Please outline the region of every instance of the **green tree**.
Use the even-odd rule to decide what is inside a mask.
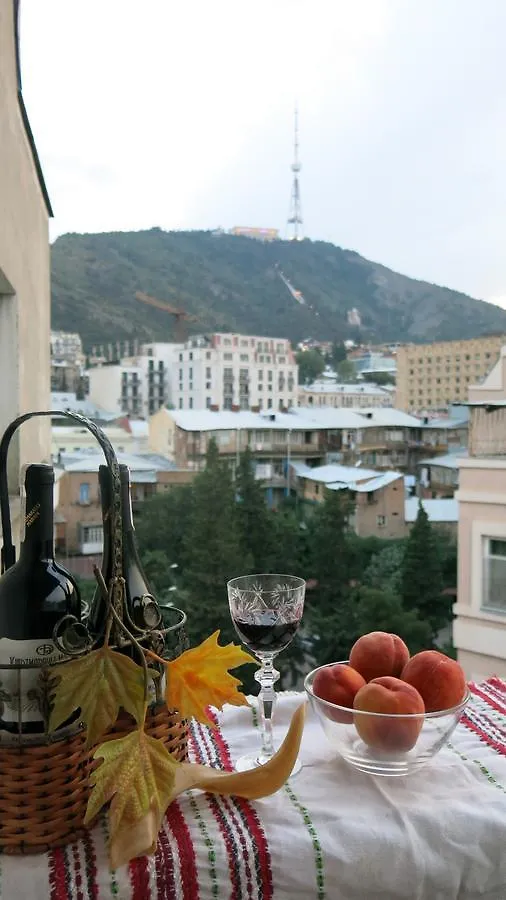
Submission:
[[[388,372],[379,371],[379,372],[372,373],[368,376],[368,380],[379,386],[388,385],[395,385],[396,381],[395,374]]]
[[[330,355],[329,361],[332,367],[336,370],[340,363],[341,363],[347,359],[346,349],[342,341],[336,342],[333,343],[332,348]]]
[[[172,488],[170,492],[156,495],[144,501],[135,522],[136,528],[136,537],[142,560],[147,552],[159,551],[166,555],[168,564],[176,563],[182,569],[183,539],[187,529],[191,506],[193,485],[182,485]]]
[[[262,483],[255,478],[253,457],[248,447],[241,456],[236,479],[237,522],[240,546],[244,557],[251,555],[252,567],[254,571],[261,572],[268,571],[273,542],[273,515],[266,505],[265,496],[265,489]]]
[[[443,587],[440,557],[436,537],[421,502],[419,502],[418,514],[407,541],[401,571],[401,597],[406,610],[417,610],[421,619],[430,624],[433,640],[441,629],[452,620],[451,599],[443,594]]]
[[[348,530],[348,521],[351,510],[351,504],[345,493],[340,491],[329,491],[325,500],[315,511],[310,521],[311,549],[311,576],[316,582],[316,587],[308,595],[308,614],[312,655],[320,664],[346,658],[357,633],[357,629],[350,587],[350,561],[351,557]]]
[[[225,641],[237,639],[231,623],[227,595],[227,581],[231,578],[251,571],[251,557],[243,553],[237,523],[235,489],[229,467],[220,460],[216,443],[213,439],[209,444],[205,469],[197,475],[193,483],[192,500],[189,511],[187,525],[182,542],[183,580],[182,585],[186,598],[186,610],[188,617],[188,633],[193,646],[219,628]]]
[[[341,361],[336,368],[336,372],[338,377],[342,382],[347,383],[351,383],[356,381],[357,377],[356,369],[351,361],[346,359]]]
[[[373,556],[364,573],[363,579],[364,585],[377,590],[384,591],[391,594],[399,595],[401,588],[401,570],[403,562],[405,550],[405,543],[400,542],[391,542],[378,553]]]
[[[325,361],[319,350],[312,350],[308,351],[301,351],[295,354],[297,364],[299,367],[299,384],[310,384],[316,380],[323,372],[325,368]]]
[[[388,591],[366,586],[360,586],[354,594],[355,606],[355,618],[357,629],[357,636],[373,631],[385,631],[399,635],[407,645],[412,655],[430,646],[432,636],[430,624],[419,617],[417,610],[406,610],[400,597]]]

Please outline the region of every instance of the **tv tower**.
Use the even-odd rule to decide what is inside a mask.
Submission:
[[[298,110],[296,106],[294,117],[294,160],[291,166],[293,174],[293,179],[290,206],[289,216],[287,221],[289,228],[288,236],[290,240],[303,240],[302,229],[303,221],[300,197],[299,178],[299,173],[301,169],[301,165],[299,161],[298,119]]]

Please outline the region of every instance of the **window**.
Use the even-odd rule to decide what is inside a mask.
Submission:
[[[79,504],[89,504],[90,500],[90,487],[89,483],[81,483],[79,491]]]
[[[270,383],[273,379],[273,374],[272,370],[268,370],[268,380]]]
[[[232,378],[233,376],[233,369],[231,368],[226,367],[223,371],[224,378]]]
[[[182,381],[183,377],[183,370],[181,367],[179,370],[179,380]]]
[[[206,352],[206,359],[209,360],[211,359],[211,352]]]
[[[211,379],[211,367],[206,367],[206,379]]]
[[[384,515],[378,515],[377,518],[377,526],[380,527],[385,527],[386,523],[386,516]]]
[[[482,608],[495,612],[506,613],[506,539],[500,539],[484,538],[483,569],[483,581]]]
[[[179,360],[180,362],[183,361],[183,354],[181,353],[179,353]],[[125,374],[124,372],[123,374]]]
[[[211,381],[207,381],[209,382],[206,382],[206,390],[210,390],[211,388]]]
[[[189,399],[189,409],[193,409],[193,399],[191,396]]]
[[[193,377],[193,368],[191,367],[189,367],[189,380],[191,381]]]
[[[81,526],[82,542],[85,543],[103,543],[103,527],[100,525],[92,525],[90,526]]]
[[[249,355],[247,354],[240,354],[240,361],[243,362],[248,362],[249,360]]]
[[[315,484],[314,487],[314,491],[315,495],[319,495],[320,492],[320,488],[319,484]]]
[[[189,360],[193,360],[193,354],[191,351],[189,354]]]
[[[263,380],[263,376],[264,372],[261,368],[259,371],[258,369],[258,379],[259,381]]]
[[[206,407],[208,410],[211,406],[211,397],[207,397],[206,400]]]
[[[233,359],[233,354],[231,353],[225,353],[223,358],[227,361],[232,361]]]
[[[267,405],[267,406],[270,410],[272,407],[272,399],[270,398],[268,398]]]
[[[179,409],[182,409],[183,407],[183,399],[181,398],[179,398]]]

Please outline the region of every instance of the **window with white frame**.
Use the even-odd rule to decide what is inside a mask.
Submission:
[[[483,577],[482,608],[493,612],[506,613],[506,539],[483,537]]]
[[[378,515],[377,518],[377,526],[380,527],[385,527],[386,523],[386,516],[384,515]]]

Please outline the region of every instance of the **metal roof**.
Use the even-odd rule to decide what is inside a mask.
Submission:
[[[422,424],[420,419],[394,407],[376,407],[368,409],[366,408],[357,409],[357,414],[365,419],[365,423],[366,427],[384,426],[389,427],[405,427],[420,428]]]
[[[458,522],[458,501],[454,498],[449,499],[422,499],[421,502],[430,522],[434,523],[438,522],[443,523],[454,523]],[[414,497],[405,499],[405,522],[410,523],[415,522],[418,512],[419,498]]]
[[[76,399],[76,394],[71,392],[51,392],[51,409],[55,411],[60,411],[75,412],[93,419],[99,419],[103,421],[111,421],[118,418],[118,414],[107,411],[88,399],[80,400]]]
[[[423,429],[455,429],[469,426],[469,419],[464,419],[437,418],[429,420],[428,424],[422,423]]]
[[[459,460],[469,456],[467,448],[460,448],[454,452],[422,460],[419,461],[418,465],[433,466],[457,470],[459,467]]]
[[[347,430],[360,429],[367,425],[367,422],[358,414],[358,410],[351,408],[311,407],[300,407],[292,409],[290,414],[293,418],[309,420],[313,429],[316,427],[328,429]]]
[[[274,410],[257,413],[249,411],[242,411],[234,412],[226,410],[220,411],[213,411],[205,409],[197,410],[169,410],[165,408],[164,412],[173,419],[177,426],[186,431],[255,430],[315,430],[315,423],[310,418],[306,418],[305,414],[299,415],[299,410],[288,413],[282,413]]]
[[[370,492],[382,489],[392,483],[404,477],[402,473],[393,471],[387,471],[363,484],[356,484],[353,489],[358,492]]]
[[[174,471],[177,467],[171,461],[156,454],[131,454],[117,453],[118,464],[127,465],[136,482],[143,480],[143,476],[151,476],[146,480],[156,482],[156,471]],[[59,463],[63,468],[65,472],[89,473],[98,472],[100,466],[105,464],[105,458],[101,452],[82,452],[70,454],[61,453],[59,459]]]
[[[328,464],[326,465],[312,468],[303,477],[310,481],[328,484],[339,483],[345,485],[351,484],[355,485],[357,482],[369,479],[376,479],[382,473],[372,470],[363,469],[360,467],[353,467],[343,466],[336,464]]]
[[[389,392],[374,384],[364,382],[360,383],[340,383],[332,382],[328,383],[316,382],[313,384],[299,387],[299,392],[314,393],[340,393],[354,395],[376,395],[387,396]]]

